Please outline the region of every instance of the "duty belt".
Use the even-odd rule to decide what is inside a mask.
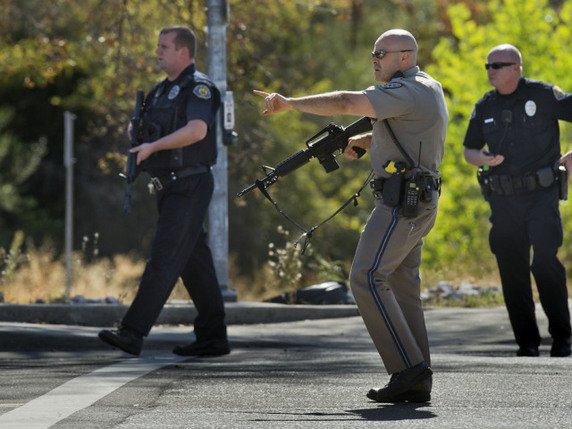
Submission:
[[[501,175],[496,175],[479,168],[478,175],[478,180],[484,195],[496,194],[499,195],[519,195],[525,193],[534,191],[543,188],[548,188],[557,181],[556,173],[552,167],[545,167],[535,172],[521,176]]]
[[[210,167],[206,165],[195,165],[171,172],[167,174],[160,176],[155,177],[151,177],[150,182],[152,184],[156,191],[160,191],[164,189],[167,185],[179,179],[194,175],[208,172],[210,169]]]
[[[436,190],[435,191],[441,192],[441,178],[436,178],[429,175],[425,175],[422,179],[424,182],[422,186],[423,190],[428,191]],[[385,182],[389,179],[386,178],[378,178],[370,181],[370,185],[374,198],[380,199],[382,197],[382,193]]]

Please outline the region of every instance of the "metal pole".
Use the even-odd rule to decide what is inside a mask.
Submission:
[[[72,254],[73,232],[73,163],[74,165],[73,151],[74,121],[76,116],[68,111],[64,111],[64,165],[66,169],[66,196],[65,219],[65,259],[66,275],[65,296],[66,300],[70,298],[72,282]]]
[[[228,288],[228,199],[227,148],[223,143],[223,128],[220,114],[217,119],[217,147],[218,153],[217,162],[213,168],[215,187],[213,197],[209,208],[208,219],[209,245],[211,249],[218,279],[225,301],[237,301],[236,292]],[[224,102],[227,88],[226,65],[226,31],[229,8],[226,0],[207,0],[208,39],[208,74],[220,91]]]

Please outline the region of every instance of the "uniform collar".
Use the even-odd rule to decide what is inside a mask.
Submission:
[[[403,77],[407,78],[415,76],[418,72],[419,74],[420,69],[418,66],[414,66],[402,72]]]
[[[508,94],[500,94],[495,88],[493,91],[496,96],[502,98],[510,98],[518,95],[521,91],[526,85],[526,80],[525,78],[521,76],[518,83],[516,88],[512,93]]]
[[[196,64],[192,63],[184,69],[183,70],[177,77],[177,78],[172,81],[172,83],[179,83],[184,76],[191,74],[191,75],[194,74],[195,70],[195,65]]]
[[[408,78],[416,75],[420,70],[419,66],[415,66],[403,71],[398,71],[391,77],[390,82],[395,79],[402,78]]]
[[[169,91],[176,85],[180,85],[184,78],[189,75],[193,75],[195,71],[195,64],[193,63],[186,67],[177,77],[177,78],[172,81],[166,78],[160,83],[156,92],[155,97],[159,97],[164,93]]]

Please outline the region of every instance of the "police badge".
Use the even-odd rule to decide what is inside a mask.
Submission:
[[[169,100],[174,100],[172,99],[176,98],[180,91],[180,89],[179,85],[174,85],[169,92],[168,97]]]

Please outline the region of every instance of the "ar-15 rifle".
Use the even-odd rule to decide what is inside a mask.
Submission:
[[[124,200],[124,213],[126,214],[130,212],[131,198],[131,189],[133,184],[140,172],[140,168],[136,165],[137,153],[128,152],[128,155],[125,174],[119,174],[126,179],[127,183]],[[136,105],[134,115],[131,119],[130,123],[131,127],[130,138],[130,149],[140,144],[139,138],[140,134],[140,128],[144,105],[144,92],[140,90],[136,94]]]
[[[262,166],[263,170],[266,175],[263,179],[257,180],[251,185],[238,193],[237,196],[241,197],[257,187],[266,197],[266,189],[276,182],[280,176],[284,176],[297,169],[309,162],[311,158],[317,158],[327,173],[336,170],[339,166],[335,158],[335,153],[338,151],[343,152],[348,143],[348,139],[355,135],[370,131],[372,128],[371,120],[367,117],[363,117],[344,128],[332,123],[320,131],[315,135],[306,141],[307,148],[291,156],[278,164],[274,168],[267,166]],[[360,158],[366,152],[362,149],[354,146],[354,150]]]

